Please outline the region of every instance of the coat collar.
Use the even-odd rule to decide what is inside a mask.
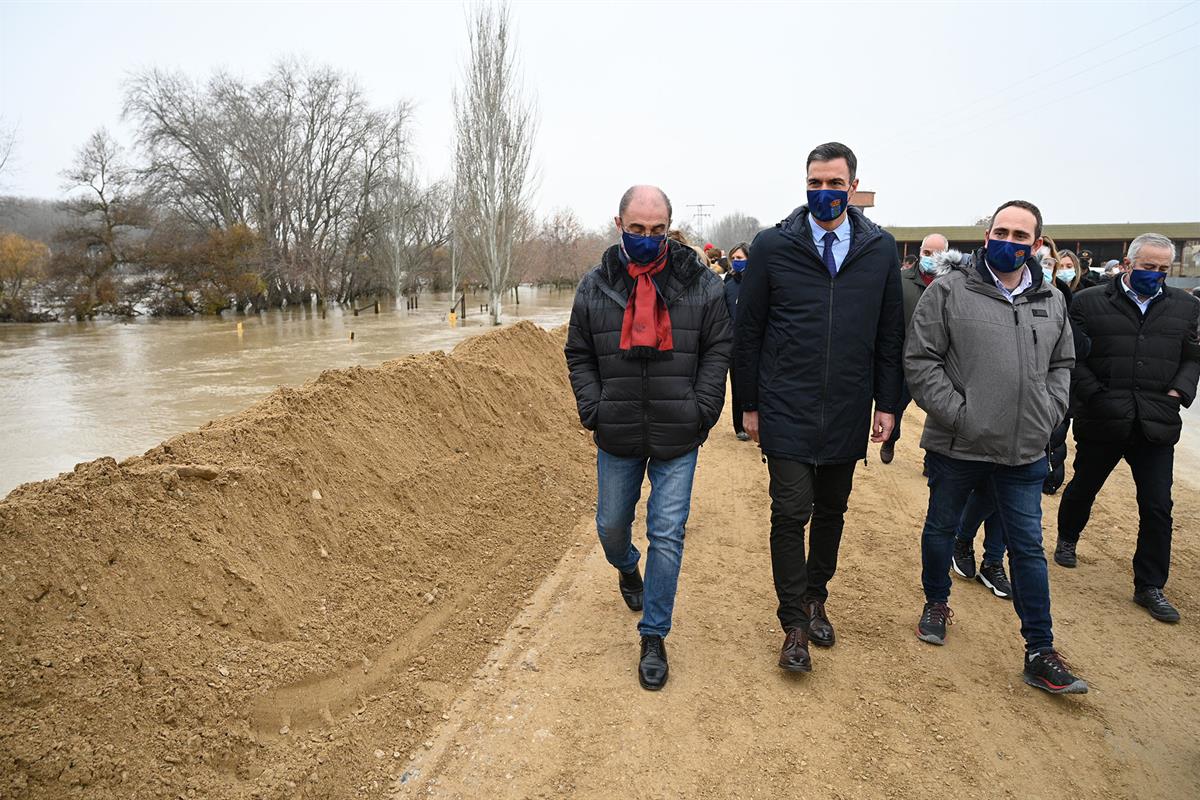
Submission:
[[[689,247],[668,238],[668,265],[669,273],[667,281],[661,292],[665,302],[669,305],[689,287],[698,280],[705,270],[699,262],[695,252]],[[602,290],[625,308],[628,298],[628,291],[626,282],[622,276],[627,270],[620,257],[620,244],[614,244],[607,249],[602,256],[600,268]]]

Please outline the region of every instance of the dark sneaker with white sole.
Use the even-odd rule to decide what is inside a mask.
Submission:
[[[1026,654],[1023,675],[1023,679],[1025,683],[1053,694],[1087,693],[1088,685],[1084,680],[1071,673],[1069,664],[1053,649]]]
[[[977,577],[984,586],[991,590],[996,597],[1004,599],[1011,599],[1012,588],[1001,562],[993,562],[983,561],[980,566]]]
[[[1169,602],[1160,588],[1154,587],[1147,587],[1135,592],[1133,599],[1137,604],[1146,608],[1154,619],[1164,622],[1175,623],[1180,620],[1179,611]]]
[[[1077,564],[1076,548],[1077,542],[1070,542],[1059,538],[1057,542],[1053,558],[1055,562],[1061,566],[1069,568],[1075,568]]]
[[[918,638],[926,642],[937,645],[944,645],[946,636],[947,624],[950,624],[953,613],[946,602],[927,602],[924,606],[923,612],[918,624],[917,631]]]
[[[976,564],[973,543],[969,541],[963,541],[956,538],[954,542],[952,565],[953,571],[964,578],[971,579],[976,578]]]

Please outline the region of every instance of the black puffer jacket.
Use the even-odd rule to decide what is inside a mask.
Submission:
[[[901,356],[904,334],[901,274],[894,238],[853,207],[849,211],[852,229],[851,247],[835,279],[830,277],[812,237],[807,207],[801,207],[778,225],[760,232],[755,239],[739,295],[735,350],[735,375],[745,410],[759,410],[760,443],[765,454],[812,464],[844,463],[864,458],[870,433],[872,401],[879,411],[895,413],[898,409],[902,376]]]
[[[656,282],[670,314],[674,349],[663,359],[629,358],[618,348],[627,301],[634,284],[620,258],[620,246],[614,245],[605,252],[599,265],[586,274],[578,286],[571,315],[565,352],[582,425],[593,432],[598,447],[615,456],[669,459],[685,454],[702,444],[722,411],[733,337],[721,279],[699,263],[692,249],[669,240],[669,264]]]
[[[1181,431],[1180,406],[1189,406],[1195,398],[1200,370],[1200,344],[1196,343],[1200,304],[1181,290],[1167,287],[1151,302],[1144,317],[1124,290],[1123,276],[1118,276],[1104,285],[1077,292],[1071,307],[1072,325],[1091,339],[1091,350],[1086,359],[1079,360],[1072,374],[1072,397],[1075,437],[1079,441],[1121,442],[1130,436],[1136,419],[1144,436],[1153,444],[1177,443]],[[1173,388],[1182,395],[1182,401],[1166,394]]]

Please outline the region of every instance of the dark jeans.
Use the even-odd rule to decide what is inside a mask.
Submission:
[[[835,573],[841,536],[856,463],[815,465],[773,457],[768,458],[770,480],[771,514],[770,541],[774,582],[779,603],[778,616],[783,629],[807,626],[809,620],[803,605],[805,599],[827,600],[827,583]],[[804,531],[811,517],[811,526],[807,558]]]
[[[956,532],[957,541],[972,543],[982,523],[985,528],[983,547],[984,553],[983,561],[990,563],[1003,562],[1005,551],[1004,539],[999,524],[995,521],[994,507],[987,493],[976,490],[970,493]]]
[[[1077,440],[1073,476],[1063,493],[1058,514],[1058,537],[1070,542],[1077,542],[1087,523],[1095,497],[1118,462],[1124,458],[1130,467],[1136,487],[1136,497],[1139,513],[1138,543],[1133,557],[1134,589],[1150,587],[1163,588],[1168,580],[1172,531],[1173,445],[1156,445],[1146,441],[1136,424],[1128,441],[1121,443],[1100,443]]]
[[[950,570],[955,532],[972,490],[982,492],[996,509],[993,515],[1008,550],[1013,604],[1021,622],[1021,632],[1029,651],[1052,646],[1053,640],[1047,567],[1042,545],[1041,510],[1041,486],[1046,473],[1047,461],[1045,457],[1031,464],[1013,467],[984,462],[955,459],[929,451],[926,459],[930,497],[922,539],[922,579],[926,600],[930,602],[948,601],[951,587]]]
[[[902,380],[901,394],[900,403],[895,414],[895,424],[891,434],[887,442],[894,443],[900,439],[901,433],[901,423],[904,412],[912,400],[906,380]]]
[[[734,431],[741,434],[744,430],[743,421],[742,399],[739,392],[733,363],[731,360],[729,374],[731,386],[732,420]]]

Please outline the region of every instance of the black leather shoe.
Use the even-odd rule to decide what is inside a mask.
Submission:
[[[880,453],[880,458],[883,464],[891,464],[894,458],[895,448],[894,442],[888,441],[881,446]]]
[[[643,607],[643,597],[644,587],[643,580],[636,566],[631,573],[619,572],[619,586],[620,592],[627,606],[633,611],[641,611]]]
[[[638,672],[640,685],[645,689],[651,691],[658,691],[667,683],[669,669],[664,639],[660,636],[647,635],[641,637],[641,652]]]
[[[826,614],[823,600],[810,599],[803,604],[809,617],[809,623],[808,630],[809,638],[814,644],[824,647],[832,647],[835,642],[835,632]]]
[[[808,629],[801,627],[788,628],[778,661],[778,667],[790,672],[811,672],[812,668],[808,645]]]
[[[1073,568],[1077,566],[1076,548],[1076,542],[1070,542],[1059,538],[1057,542],[1054,554],[1054,561],[1061,566],[1069,568]]]
[[[1180,615],[1177,609],[1168,601],[1160,588],[1154,587],[1147,587],[1135,592],[1133,601],[1147,609],[1152,617],[1157,620],[1174,624],[1180,620]]]

